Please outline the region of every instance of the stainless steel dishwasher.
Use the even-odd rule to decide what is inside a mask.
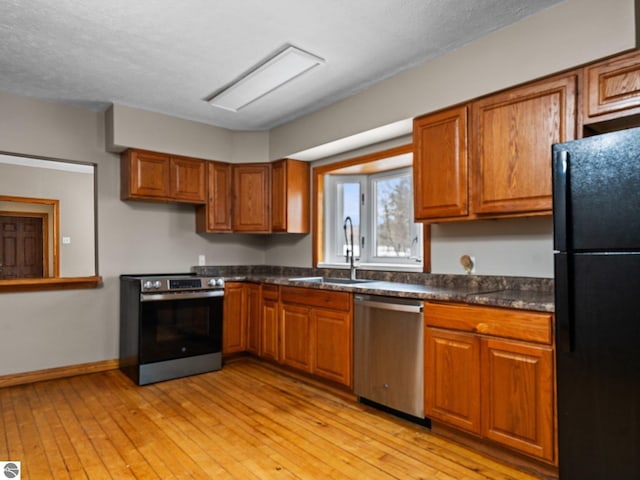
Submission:
[[[371,295],[354,295],[354,393],[361,398],[419,418],[424,418],[424,408],[423,351],[424,339],[423,304],[421,300]]]

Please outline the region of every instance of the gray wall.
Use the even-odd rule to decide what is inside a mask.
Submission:
[[[104,278],[104,287],[93,290],[0,294],[0,375],[112,359],[118,355],[118,277],[121,273],[183,271],[196,264],[198,255],[206,254],[208,264],[277,264],[307,266],[311,265],[310,236],[286,236],[196,235],[193,210],[190,206],[125,202],[119,201],[119,157],[104,150],[130,146],[229,161],[240,161],[273,159],[418,114],[635,46],[633,0],[569,0],[554,8],[387,81],[343,102],[266,133],[233,132],[124,108],[106,115],[0,93],[0,151],[91,162],[98,165],[98,242],[99,272]],[[453,243],[463,234],[482,242],[497,235],[478,226],[447,226],[442,234],[443,244]],[[454,247],[442,255],[443,269],[453,267],[462,248]],[[549,239],[548,225],[530,228],[534,244],[539,234]],[[480,254],[479,266],[494,264],[491,252]],[[499,235],[514,235],[508,223],[505,231]],[[141,115],[146,119],[144,123],[131,122]]]
[[[409,70],[322,110],[271,130],[270,141],[271,159],[281,158],[315,146],[413,117],[600,58],[635,47],[635,0],[567,0],[566,1],[425,64]]]
[[[232,264],[260,264],[265,262],[265,253],[260,237],[234,235],[198,235],[195,231],[194,211],[192,206],[125,202],[120,201],[119,156],[105,152],[105,126],[103,114],[0,93],[0,150],[14,153],[97,163],[98,187],[98,247],[99,273],[104,279],[104,286],[99,289],[27,293],[2,293],[0,299],[0,375],[117,358],[118,346],[118,276],[123,273],[188,271],[198,261],[198,254],[205,254],[209,263]]]

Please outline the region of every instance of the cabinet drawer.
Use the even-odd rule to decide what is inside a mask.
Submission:
[[[262,287],[262,298],[265,299],[273,300],[277,301],[279,296],[279,287],[275,285],[271,285],[263,284]]]
[[[634,51],[629,54],[610,59],[585,68],[585,116],[587,121],[601,121],[604,115],[624,111],[620,116],[638,112],[640,105],[640,55],[638,51]]]
[[[288,303],[301,304],[306,306],[345,311],[349,311],[351,307],[351,295],[346,292],[340,292],[324,290],[319,290],[295,287],[282,287],[282,303]]]
[[[427,326],[471,332],[481,334],[547,344],[552,344],[553,315],[549,313],[525,311],[487,307],[471,306],[455,304],[426,303],[424,307],[424,317]]]

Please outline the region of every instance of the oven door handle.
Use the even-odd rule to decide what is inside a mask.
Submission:
[[[148,294],[146,293],[140,294],[140,302],[159,301],[165,301],[187,299],[209,298],[216,297],[220,297],[224,296],[224,289],[218,290],[199,291],[181,292],[159,293]]]

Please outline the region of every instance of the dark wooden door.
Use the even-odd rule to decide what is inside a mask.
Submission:
[[[31,278],[43,278],[43,219],[39,217],[10,216],[0,215],[0,279]]]

